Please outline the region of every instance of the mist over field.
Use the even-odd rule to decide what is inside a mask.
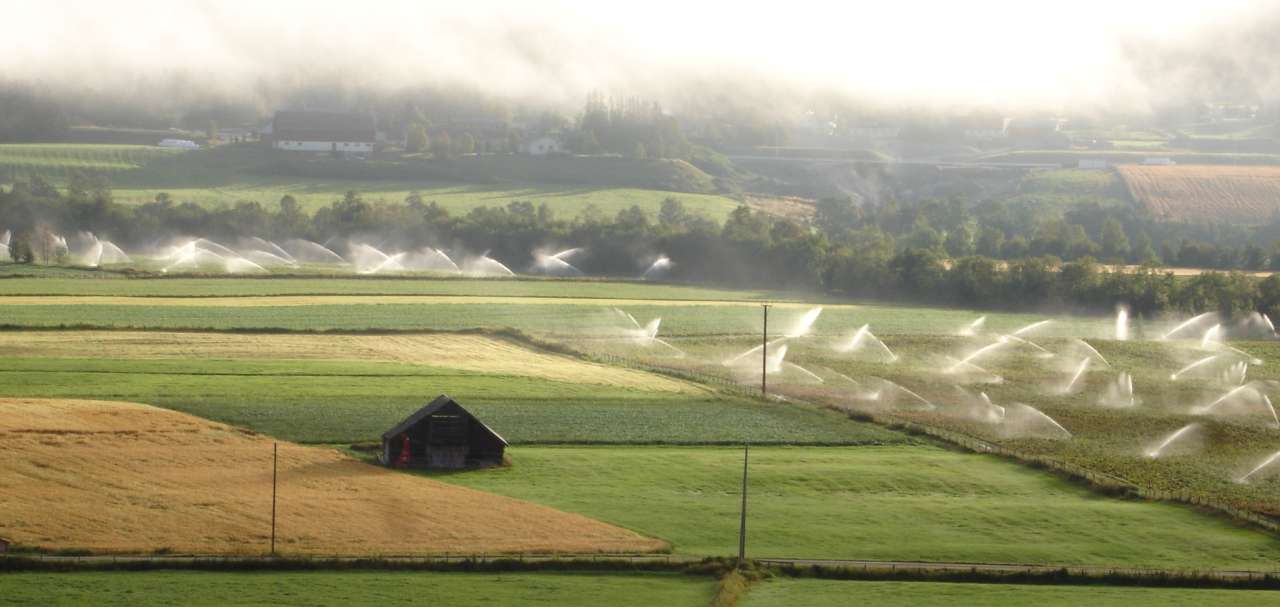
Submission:
[[[1067,8],[1004,1],[958,4],[941,2],[861,3],[796,2],[787,5],[660,2],[623,6],[559,0],[538,3],[296,2],[13,2],[6,8],[6,34],[0,41],[0,79],[68,99],[81,95],[166,109],[195,105],[236,105],[263,112],[289,101],[336,104],[415,88],[458,87],[500,99],[564,110],[576,107],[586,93],[596,90],[655,99],[688,113],[730,102],[783,113],[816,98],[848,98],[870,103],[934,108],[952,106],[1060,112],[1145,112],[1190,98],[1231,96],[1248,103],[1277,94],[1273,28],[1280,12],[1261,2],[1078,2]]]

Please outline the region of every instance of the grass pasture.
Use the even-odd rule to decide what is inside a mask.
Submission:
[[[137,169],[155,159],[172,156],[181,150],[138,145],[94,144],[0,144],[0,176],[21,176],[35,174],[54,180],[64,179],[71,170],[113,173]]]
[[[272,439],[179,413],[134,403],[35,399],[0,399],[0,500],[0,533],[19,544],[40,548],[132,553],[162,551],[204,554],[262,554],[269,549],[272,505]],[[628,531],[541,506],[369,466],[330,449],[280,444],[279,548],[285,553],[362,554],[561,552],[628,552],[662,550],[663,544]]]
[[[745,607],[778,607],[796,605],[811,607],[834,607],[850,605],[851,598],[856,597],[857,603],[885,607],[951,607],[957,605],[982,605],[990,607],[1018,607],[1032,604],[1043,607],[1071,607],[1086,604],[1096,607],[1138,607],[1149,606],[1182,607],[1234,607],[1238,605],[1269,605],[1277,600],[1274,591],[1162,588],[1043,586],[998,584],[874,582],[775,578],[753,585],[741,605]]]
[[[350,572],[229,573],[162,571],[138,573],[4,574],[5,599],[20,604],[37,604],[53,606],[93,604],[105,607],[148,607],[180,604],[195,607],[245,607],[265,605],[324,607],[376,604],[382,606],[440,604],[462,607],[527,604],[532,605],[645,607],[659,603],[670,607],[706,605],[714,593],[714,578],[650,573],[604,574],[543,572],[533,573]]]
[[[916,445],[872,447],[761,447],[752,449],[747,550],[751,557],[903,560],[1154,566],[1170,568],[1210,567],[1273,570],[1280,555],[1280,540],[1201,515],[1188,507],[1104,498],[1056,477],[993,458]],[[677,554],[736,554],[742,448],[698,447],[547,447],[513,447],[510,455],[517,464],[510,469],[439,475],[442,480],[575,512],[669,541]]]
[[[0,273],[42,273],[34,277],[17,276],[0,280],[0,296],[33,295],[144,297],[211,297],[363,295],[368,296],[448,296],[609,299],[696,301],[802,301],[804,294],[784,291],[730,289],[674,284],[658,284],[635,281],[587,280],[570,281],[535,278],[402,278],[375,276],[263,278],[154,278],[125,280],[122,274],[51,266],[0,264]]]
[[[1062,169],[1045,169],[1029,171],[1017,185],[1017,192],[1012,196],[1014,200],[1052,204],[1054,206],[1066,206],[1084,203],[1098,203],[1114,206],[1124,206],[1130,204],[1129,193],[1123,181],[1114,171],[1105,170],[1064,168]]]
[[[1184,222],[1212,221],[1251,224],[1266,223],[1280,208],[1280,167],[1274,166],[1184,165],[1166,166],[1122,165],[1116,168],[1124,179],[1134,198],[1146,207],[1153,215],[1169,220]]]
[[[739,203],[725,196],[639,188],[550,185],[527,183],[485,185],[431,181],[381,181],[292,178],[247,178],[226,184],[207,188],[124,187],[112,190],[114,200],[128,204],[139,204],[153,201],[158,193],[167,193],[179,202],[192,202],[207,208],[228,207],[242,201],[252,201],[272,210],[285,195],[293,196],[309,214],[338,200],[348,191],[359,191],[368,203],[402,204],[410,194],[416,192],[428,203],[433,201],[453,215],[463,215],[478,207],[503,207],[514,201],[546,204],[560,217],[573,218],[592,207],[608,218],[632,206],[638,206],[652,217],[656,216],[663,200],[669,197],[677,198],[691,211],[721,223]]]
[[[160,192],[169,193],[177,203],[190,202],[207,207],[228,207],[246,200],[273,209],[284,195],[293,196],[308,213],[341,199],[347,190],[361,192],[367,201],[400,204],[413,192],[459,216],[477,207],[504,207],[512,201],[546,203],[558,216],[572,218],[591,208],[607,216],[636,205],[655,217],[664,198],[679,198],[689,211],[722,222],[739,202],[711,192],[711,178],[683,161],[576,158],[539,159],[520,156],[493,155],[441,160],[406,159],[402,160],[342,161],[273,150],[261,144],[242,144],[190,151],[139,145],[98,144],[0,144],[0,183],[35,174],[55,183],[65,183],[70,170],[77,169],[109,174],[114,200],[128,204],[151,203]]]
[[[176,329],[280,329],[298,331],[340,330],[345,331],[382,330],[414,331],[515,328],[522,331],[567,339],[617,337],[636,327],[612,310],[617,307],[632,315],[642,324],[661,317],[660,336],[703,337],[759,335],[761,314],[758,302],[746,301],[580,298],[566,290],[564,297],[422,296],[291,296],[248,298],[135,298],[48,296],[0,296],[0,311],[7,325],[29,327],[81,326],[115,328]],[[813,329],[814,334],[828,337],[847,336],[863,324],[870,324],[877,334],[953,334],[984,314],[967,310],[869,304],[827,304]],[[1058,320],[1047,331],[1052,334],[1096,336],[1107,332],[1109,321],[1093,317]],[[813,304],[788,303],[776,305],[770,315],[771,335],[783,335]],[[1008,331],[1045,319],[1040,315],[1020,313],[995,313],[987,315],[987,326],[995,330]]]
[[[533,350],[496,336],[448,334],[371,336],[367,335],[262,335],[246,334],[78,331],[74,332],[0,332],[0,351],[14,357],[90,359],[104,351],[110,351],[112,359],[179,360],[194,355],[203,359],[274,363],[280,361],[379,361],[426,367],[433,370],[452,369],[482,374],[538,378],[559,382],[588,384],[635,390],[706,395],[709,391],[699,385],[645,372],[584,362],[572,357]],[[271,373],[271,366],[261,367],[263,373]]]
[[[856,444],[902,442],[908,438],[873,425],[850,421],[831,411],[717,395],[695,385],[644,372],[589,364],[480,336],[433,335],[403,336],[252,335],[97,332],[14,332],[0,335],[10,356],[0,360],[0,396],[130,400],[154,404],[299,442],[348,443],[376,441],[381,433],[441,392],[454,396],[512,442],[669,443],[732,442]],[[113,352],[109,359],[94,353]]]
[[[1198,340],[1119,341],[1089,337],[1088,342],[1108,361],[1105,366],[1074,339],[1034,334],[1026,336],[1055,355],[1049,358],[1029,345],[1007,342],[974,359],[972,368],[956,361],[998,342],[995,332],[971,337],[930,334],[878,334],[900,359],[890,364],[873,345],[850,353],[834,350],[847,336],[818,335],[789,341],[786,359],[826,379],[821,384],[791,366],[769,378],[775,392],[844,410],[939,427],[1003,446],[1026,455],[1062,461],[1171,495],[1206,498],[1255,511],[1280,515],[1280,467],[1264,469],[1246,484],[1238,480],[1280,447],[1280,429],[1260,396],[1233,400],[1204,415],[1195,411],[1239,387],[1238,382],[1224,382],[1221,375],[1241,356],[1227,349],[1202,350]],[[753,364],[734,373],[718,363],[757,344],[753,338],[699,336],[672,340],[690,354],[686,359],[652,358],[654,363],[754,382],[760,377]],[[1233,342],[1233,346],[1264,363],[1247,368],[1251,389],[1276,401],[1280,342]],[[1123,372],[1131,376],[1137,403],[1125,407],[1107,399]],[[1175,431],[1190,424],[1197,424],[1189,439],[1155,459],[1146,454]],[[1174,382],[1170,375],[1193,362],[1216,354],[1217,358]],[[1069,439],[1020,404],[1042,411],[1072,434]],[[1070,391],[1065,390],[1086,357],[1091,360]],[[616,345],[597,342],[590,347],[617,353]],[[916,394],[935,406],[931,411],[911,394]],[[999,416],[1014,410],[1008,424]],[[994,405],[984,403],[980,394],[986,394]]]

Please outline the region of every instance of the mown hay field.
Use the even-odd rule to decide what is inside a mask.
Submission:
[[[1280,539],[1181,506],[1101,497],[1078,484],[1001,459],[920,445],[843,447],[751,447],[746,553],[752,557],[1147,566],[1178,569],[1212,568],[1274,570],[1280,556]],[[669,541],[677,554],[736,554],[743,452],[741,447],[653,447],[521,446],[509,450],[518,465],[508,469],[445,475],[446,481],[527,500],[598,519]]]
[[[304,605],[310,607],[340,607],[375,604],[385,607],[441,604],[456,607],[488,607],[494,605],[554,605],[566,607],[630,607],[706,605],[716,589],[714,578],[679,574],[632,572],[621,574],[543,572],[529,573],[494,572],[482,573],[331,571],[255,573],[236,572],[154,571],[148,572],[5,573],[5,598],[15,603],[54,606],[91,604],[102,607],[143,607],[181,605],[195,607],[258,607],[264,605]]]
[[[1121,165],[1116,168],[1124,179],[1134,199],[1140,202],[1155,216],[1169,221],[1188,222],[1220,222],[1256,225],[1269,222],[1280,209],[1280,166],[1187,165],[1167,166]]]
[[[888,607],[951,607],[957,605],[983,605],[989,607],[1021,607],[1027,605],[1042,607],[1074,607],[1087,604],[1093,607],[1185,606],[1208,607],[1229,607],[1272,604],[1276,599],[1274,591],[1254,590],[1174,588],[1129,588],[1125,587],[950,583],[872,582],[774,578],[754,585],[741,603],[742,607],[779,607],[797,605],[812,607],[841,607],[849,604],[850,596],[857,596],[860,603]]]
[[[26,547],[132,553],[162,551],[205,554],[261,554],[270,548],[272,439],[179,413],[134,403],[35,399],[2,399],[0,407],[0,534]],[[280,444],[278,522],[278,549],[292,554],[406,554],[552,552],[644,552],[664,549],[663,543],[620,528],[534,504],[404,474],[359,462],[332,449]]]

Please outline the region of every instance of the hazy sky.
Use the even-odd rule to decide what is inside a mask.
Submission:
[[[250,89],[260,82],[283,84],[337,74],[356,84],[394,87],[408,84],[466,82],[494,92],[576,105],[587,89],[619,90],[661,96],[680,86],[735,78],[790,83],[801,89],[829,89],[891,100],[1058,105],[1066,103],[1126,104],[1146,97],[1154,83],[1130,79],[1132,55],[1144,48],[1215,36],[1246,23],[1269,3],[1237,0],[1187,1],[1110,0],[933,2],[905,0],[866,2],[715,2],[647,0],[637,2],[542,0],[522,2],[326,1],[24,1],[0,0],[5,22],[0,39],[0,76],[98,87],[137,86],[137,78],[163,78],[182,73],[201,85],[232,91]]]

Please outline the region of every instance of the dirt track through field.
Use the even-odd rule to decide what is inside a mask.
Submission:
[[[33,358],[77,358],[107,355],[119,359],[180,359],[194,361],[202,359],[387,361],[456,369],[492,374],[509,375],[664,392],[703,393],[708,390],[695,384],[641,371],[590,363],[567,356],[533,350],[504,339],[480,335],[439,334],[417,335],[318,335],[276,334],[262,335],[223,333],[91,331],[64,332],[0,332],[0,351],[6,355]]]
[[[203,554],[261,554],[269,549],[270,528],[272,439],[176,412],[133,403],[34,399],[0,399],[0,535],[26,546],[137,553],[163,550]],[[663,549],[665,543],[575,514],[361,463],[332,449],[280,443],[278,548],[290,554],[460,554],[534,552],[643,552]]]

